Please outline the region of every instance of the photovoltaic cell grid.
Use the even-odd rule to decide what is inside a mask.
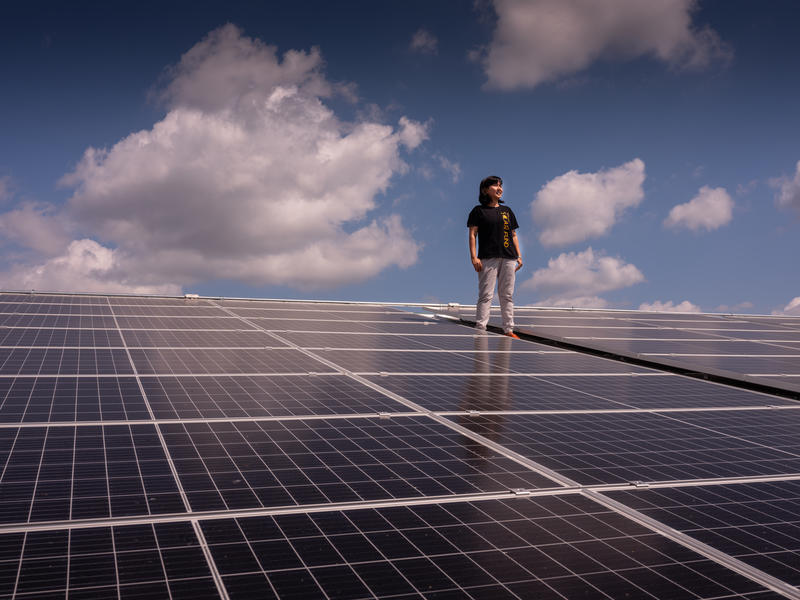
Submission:
[[[778,596],[663,537],[583,498],[567,495],[562,498],[523,499],[359,510],[314,514],[204,521],[202,527],[215,561],[232,598],[300,597],[305,598],[535,598],[544,600],[570,598],[774,598]]]
[[[516,313],[516,321],[520,330],[544,337],[554,337],[575,344],[588,346],[622,354],[632,354],[658,362],[667,362],[704,371],[752,377],[764,384],[800,392],[800,318],[791,316],[761,317],[742,315],[682,314],[607,311],[521,309]],[[474,318],[464,311],[463,316],[468,319]]]
[[[0,427],[0,463],[3,467],[0,482],[0,523],[32,523],[138,515],[184,512],[185,508],[170,469],[167,457],[153,425],[126,425],[100,426],[83,425],[54,427]]]
[[[405,406],[377,391],[337,374],[327,374],[313,377],[289,375],[280,377],[250,376],[194,377],[154,377],[142,378],[141,382],[154,416],[158,419],[207,419],[281,417],[311,415],[342,415],[358,413],[371,414],[409,410]]]
[[[119,331],[115,329],[65,329],[43,328],[0,328],[0,347],[43,347],[47,348],[68,347],[120,347],[124,345]]]
[[[607,492],[610,497],[693,537],[795,586],[800,586],[800,484],[796,480],[730,485],[656,489],[633,492]]]
[[[64,376],[43,378],[30,377],[0,378],[0,423],[42,423],[110,421],[147,420],[151,417],[135,377],[83,378]]]
[[[546,411],[655,409],[773,406],[797,406],[793,401],[721,385],[716,385],[671,374],[573,377],[566,375],[551,377],[544,376],[502,377],[471,374],[454,376],[424,375],[396,375],[368,376],[370,381],[432,411]]]
[[[548,445],[570,435],[555,418],[580,416],[575,435],[588,440],[616,434],[615,417],[636,424],[620,453],[627,456],[630,446],[674,434],[694,450],[736,438],[751,467],[795,468],[790,421],[774,435],[756,434],[735,409],[792,405],[791,401],[496,336],[475,336],[469,328],[382,306],[289,302],[0,294],[0,336],[7,340],[0,379],[0,512],[0,597],[228,598],[527,598],[618,597],[765,598],[784,597],[692,551],[563,486],[574,474],[625,476],[600,464],[574,465],[569,451],[541,464],[555,469],[531,468],[531,418],[547,425]],[[689,472],[692,455],[679,457],[663,449],[672,462],[641,471],[649,456],[629,468],[645,474]],[[764,409],[746,411],[755,427],[781,425]],[[545,487],[549,496],[488,500],[486,494],[510,495],[511,488],[533,495]],[[571,453],[580,462],[592,453],[584,444]],[[780,456],[756,454],[773,443]],[[297,514],[279,516],[264,514],[291,507]],[[658,424],[657,437],[640,433]],[[380,502],[383,508],[362,508],[363,503]],[[440,505],[444,498],[469,499]]]
[[[339,420],[279,421],[161,425],[163,436],[193,511],[203,511],[361,501],[506,491],[513,488],[555,487],[554,482],[425,417],[399,417],[386,420],[371,418]]]
[[[0,598],[64,598],[94,600],[114,599],[159,598],[210,600],[220,597],[196,535],[190,523],[178,522],[107,527],[46,530],[0,534]]]
[[[705,413],[671,413],[661,414],[649,412],[580,414],[500,415],[487,414],[461,417],[458,421],[467,428],[556,471],[581,484],[624,484],[628,482],[747,477],[800,473],[800,453],[792,451],[790,443],[779,436],[750,434],[728,424],[728,419],[741,413],[716,411]],[[762,440],[769,442],[776,439],[790,447],[774,447],[762,444]],[[781,411],[780,416],[794,421],[795,410]],[[749,411],[752,417],[759,421],[763,411]],[[691,418],[696,414],[704,415],[708,422]]]

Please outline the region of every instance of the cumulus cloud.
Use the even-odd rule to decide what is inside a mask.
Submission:
[[[32,268],[25,266],[17,266],[4,273],[0,273],[0,287],[7,289],[48,291],[79,290],[106,293],[131,293],[176,295],[182,293],[179,285],[167,284],[143,285],[134,281],[129,281],[120,266],[118,251],[107,248],[90,239],[82,239],[70,242],[64,254],[50,259]]]
[[[692,24],[692,13],[697,4],[697,0],[602,0],[493,0],[498,21],[490,45],[478,54],[488,78],[486,87],[503,90],[529,88],[582,71],[599,59],[628,60],[644,56],[654,57],[676,68],[705,68],[714,60],[728,60],[732,51],[711,28],[699,29]]]
[[[700,307],[687,300],[685,300],[675,305],[672,301],[663,302],[657,300],[651,303],[641,303],[638,310],[644,311],[667,312],[680,312],[697,313],[701,312]]]
[[[80,225],[80,234],[67,239],[54,235],[51,214],[32,206],[0,216],[0,227],[7,231],[26,222],[39,251],[54,257],[28,268],[31,280],[25,279],[23,265],[8,272],[29,288],[102,291],[178,290],[183,285],[210,279],[234,279],[254,285],[280,284],[307,290],[363,281],[390,267],[406,268],[416,261],[420,247],[397,214],[370,215],[394,177],[409,170],[402,156],[427,140],[430,125],[402,116],[394,126],[364,116],[353,122],[341,122],[325,100],[346,87],[326,81],[320,52],[292,50],[279,57],[275,48],[245,36],[232,24],[211,32],[167,71],[159,95],[168,108],[165,117],[146,130],[133,133],[109,148],[88,148],[74,170],[63,177],[62,184],[74,190],[59,218]]]
[[[166,84],[158,95],[172,107],[194,108],[203,111],[216,111],[227,108],[238,109],[240,116],[250,108],[256,112],[252,115],[257,118],[259,105],[276,90],[297,87],[306,95],[313,97],[327,97],[333,93],[333,87],[322,74],[323,61],[320,50],[316,47],[307,52],[300,50],[289,50],[280,58],[275,47],[243,35],[239,28],[230,23],[214,30],[182,56],[180,62],[165,71]]]
[[[438,41],[437,37],[427,30],[422,27],[413,34],[409,47],[411,51],[423,54],[438,54]]]
[[[673,207],[664,222],[665,226],[676,229],[684,228],[696,231],[703,229],[711,231],[731,222],[734,203],[725,188],[711,188],[707,186],[702,186],[695,197],[687,203],[680,204]]]
[[[607,308],[610,304],[604,299],[597,296],[589,296],[567,297],[554,296],[546,298],[538,303],[541,306],[565,308],[594,308],[598,309]]]
[[[644,196],[642,187],[645,177],[645,163],[637,158],[618,167],[593,173],[582,173],[570,171],[547,182],[538,192],[532,204],[532,215],[541,230],[539,240],[545,246],[562,246],[607,234],[626,209],[637,206]]]
[[[794,298],[782,309],[772,311],[772,315],[783,315],[800,316],[800,296]]]
[[[749,301],[745,301],[732,305],[722,304],[714,308],[714,312],[736,313],[740,312],[754,308],[754,304]]]
[[[12,187],[11,178],[8,176],[0,176],[0,202],[4,202],[12,197]]]
[[[461,168],[459,163],[452,161],[440,154],[436,154],[433,158],[437,160],[441,168],[449,174],[453,183],[457,183],[461,177]]]
[[[0,215],[0,238],[48,256],[56,255],[64,249],[70,240],[65,224],[54,206],[42,203],[23,202],[15,208]]]
[[[401,144],[411,150],[416,148],[429,137],[429,123],[419,123],[411,120],[404,116],[398,120],[399,127],[398,138]]]
[[[770,180],[770,184],[778,190],[775,199],[779,207],[794,210],[800,215],[800,161],[798,161],[795,174],[793,178],[785,177],[775,178]]]
[[[558,257],[550,259],[547,267],[535,271],[531,279],[525,282],[523,286],[548,296],[541,303],[550,305],[564,306],[603,307],[608,304],[597,294],[627,287],[645,280],[644,276],[636,266],[616,257],[605,256],[601,252],[595,253],[591,247],[582,252],[561,253]]]

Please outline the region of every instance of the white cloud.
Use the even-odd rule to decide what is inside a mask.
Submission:
[[[540,306],[570,308],[593,308],[600,309],[609,307],[609,303],[601,297],[595,296],[561,297],[556,296],[543,299],[536,304]]]
[[[774,187],[778,189],[776,196],[776,202],[780,208],[794,209],[800,216],[800,161],[798,161],[795,174],[793,178],[783,177],[771,179],[769,183]]]
[[[599,59],[628,60],[643,56],[651,56],[674,67],[701,68],[708,66],[713,60],[730,58],[732,52],[720,39],[717,33],[708,27],[699,30],[692,25],[692,13],[697,4],[695,0],[556,0],[493,0],[498,22],[489,47],[479,55],[488,79],[486,87],[503,90],[528,88],[582,71]]]
[[[176,295],[181,293],[181,286],[166,284],[147,285],[128,281],[124,274],[119,272],[119,251],[106,248],[89,239],[71,241],[63,255],[48,260],[32,268],[19,266],[0,274],[0,288],[6,289],[52,291],[76,290],[99,293],[131,293]]]
[[[714,308],[714,312],[735,313],[739,313],[745,310],[754,308],[754,304],[748,301],[744,301],[733,305],[729,305],[723,304],[718,306]]]
[[[699,190],[697,195],[690,201],[673,207],[664,222],[665,226],[677,229],[684,228],[696,231],[703,229],[711,231],[731,222],[734,203],[724,187],[712,188],[703,185]]]
[[[56,208],[50,205],[24,202],[12,210],[0,215],[0,235],[4,239],[48,256],[56,255],[62,251],[70,241],[63,220],[58,214]]]
[[[437,154],[433,156],[439,163],[440,167],[449,174],[453,183],[457,183],[461,177],[461,168],[459,163],[452,161],[440,154]]]
[[[800,316],[800,296],[794,298],[782,309],[772,311],[772,315],[783,315]]]
[[[164,71],[167,82],[159,96],[171,106],[198,109],[204,111],[218,111],[226,108],[235,109],[240,116],[252,109],[256,118],[263,101],[277,90],[299,87],[304,95],[326,97],[333,93],[334,88],[321,73],[323,62],[319,48],[312,48],[309,52],[289,50],[279,59],[276,47],[267,45],[261,41],[244,36],[239,28],[230,23],[214,30],[182,56],[180,62]]]
[[[686,300],[685,300],[675,305],[672,301],[663,302],[657,300],[651,303],[641,303],[638,310],[643,311],[668,312],[680,312],[697,313],[701,312],[700,307]]]
[[[82,234],[113,247],[114,267],[102,272],[104,281],[113,277],[129,286],[163,284],[171,289],[197,281],[219,278],[234,279],[255,285],[280,284],[306,289],[329,287],[365,280],[392,266],[406,268],[416,261],[420,246],[395,214],[371,219],[368,213],[377,207],[376,197],[388,188],[393,177],[409,169],[400,154],[418,147],[428,136],[429,126],[402,116],[395,127],[364,118],[354,123],[341,122],[323,100],[335,90],[321,73],[322,60],[319,51],[289,51],[279,59],[274,48],[247,37],[230,24],[212,32],[182,57],[180,63],[167,71],[168,80],[161,95],[170,108],[165,117],[148,130],[133,133],[107,149],[89,148],[73,172],[63,177],[63,184],[75,188],[64,215],[82,226]],[[70,280],[56,277],[48,288],[69,284]],[[54,269],[45,267],[41,280],[53,277]],[[75,282],[67,289],[82,289]]]
[[[558,257],[550,259],[547,267],[535,271],[531,279],[524,283],[523,287],[535,290],[547,295],[547,299],[541,302],[551,305],[565,305],[591,307],[602,307],[607,305],[602,298],[598,298],[597,294],[627,287],[644,281],[644,276],[636,266],[625,262],[620,258],[605,256],[601,253],[595,253],[591,247],[580,253],[562,253]]]
[[[429,123],[419,123],[411,120],[402,115],[398,122],[399,126],[398,137],[399,141],[407,148],[412,150],[418,147],[424,141],[428,139],[430,126]]]
[[[645,163],[637,158],[618,167],[593,173],[582,173],[570,171],[547,182],[538,192],[532,204],[533,219],[542,229],[538,239],[545,246],[560,246],[607,234],[626,208],[637,206],[644,196],[642,187],[645,177]]]
[[[411,51],[426,54],[438,54],[438,41],[437,37],[427,30],[421,28],[413,34],[409,47]]]
[[[10,176],[0,176],[0,202],[4,202],[12,197],[12,184]]]

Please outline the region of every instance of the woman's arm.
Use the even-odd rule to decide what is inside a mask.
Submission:
[[[518,256],[517,261],[517,265],[514,271],[518,271],[523,265],[523,262],[521,257],[521,253],[520,249],[517,235],[516,230],[512,230],[512,239],[514,247]]]
[[[470,257],[473,267],[477,273],[482,270],[482,263],[477,256],[477,249],[476,239],[478,228],[477,226],[469,226],[469,243]]]

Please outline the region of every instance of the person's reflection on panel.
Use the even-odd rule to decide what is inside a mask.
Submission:
[[[510,386],[510,376],[507,375],[510,362],[510,354],[512,338],[504,336],[494,336],[485,333],[474,336],[474,351],[473,372],[467,381],[459,407],[463,411],[503,411],[510,410],[512,403],[512,396]],[[494,442],[499,438],[504,419],[496,415],[484,421],[484,427],[478,432]],[[466,415],[461,418],[461,424],[466,426],[476,421],[471,417]],[[497,343],[495,351],[489,352],[489,338]],[[487,455],[494,451],[482,446],[479,450]]]

